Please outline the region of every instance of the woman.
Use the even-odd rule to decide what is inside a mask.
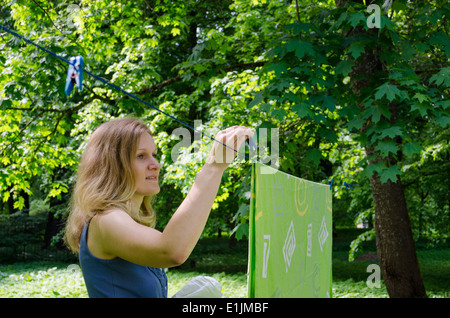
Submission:
[[[216,138],[222,144],[215,141],[206,163],[198,174],[190,191],[162,232],[154,229],[156,217],[151,205],[151,198],[160,191],[158,178],[161,167],[156,158],[157,150],[150,131],[147,126],[138,120],[129,118],[123,118],[104,123],[94,132],[82,156],[73,193],[71,209],[67,222],[65,237],[67,245],[78,254],[89,297],[167,297],[167,278],[163,269],[179,265],[186,261],[196,244],[204,228],[221,181],[222,175],[235,155],[234,149],[238,149],[245,140],[254,134],[247,128],[236,126],[220,131]]]

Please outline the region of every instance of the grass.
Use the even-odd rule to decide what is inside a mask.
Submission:
[[[81,271],[73,268],[73,264],[61,263],[37,262],[31,263],[20,263],[9,265],[0,265],[0,298],[86,298],[88,297]],[[247,298],[246,273],[229,274],[222,272],[221,273],[207,274],[220,282],[223,288],[222,293],[225,297],[232,298]],[[205,273],[197,272],[169,271],[168,272],[169,285],[168,296],[170,297],[183,287],[192,278],[199,275],[205,275]]]
[[[177,268],[168,270],[167,274],[169,279],[169,298],[195,276],[204,275],[212,276],[222,284],[223,288],[222,292],[225,297],[232,298],[247,298],[247,247],[245,242],[241,242],[231,248],[227,240],[210,239],[201,241],[185,264]],[[60,262],[33,262],[0,265],[0,298],[38,297],[43,298],[81,298],[88,297],[81,272],[77,266],[73,264]],[[338,236],[334,245],[333,260],[333,297],[342,298],[378,298],[389,297],[382,281],[381,288],[369,288],[365,282],[369,275],[366,271],[368,265],[377,262],[371,261],[347,261],[348,240],[344,239],[340,241]],[[450,297],[450,248],[430,250],[419,250],[418,255],[423,278],[429,297]]]

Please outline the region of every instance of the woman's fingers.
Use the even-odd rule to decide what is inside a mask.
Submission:
[[[247,139],[253,136],[253,131],[246,127],[240,126],[234,126],[223,130],[218,133],[211,153],[212,157],[215,163],[223,163],[228,164],[232,162],[237,154],[238,150],[245,141]]]

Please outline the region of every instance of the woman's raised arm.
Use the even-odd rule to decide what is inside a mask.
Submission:
[[[105,254],[112,257],[117,256],[137,264],[155,267],[172,267],[183,263],[188,258],[198,241],[207,221],[214,201],[218,191],[223,173],[237,154],[231,149],[239,149],[243,142],[254,134],[249,128],[234,126],[222,131],[216,136],[217,140],[228,146],[228,148],[215,141],[206,163],[197,176],[192,187],[183,202],[173,215],[163,232],[140,225],[133,220],[125,213],[118,211],[113,211],[100,216],[93,226],[97,228],[102,242],[102,249]]]

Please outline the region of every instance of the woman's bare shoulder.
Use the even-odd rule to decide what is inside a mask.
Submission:
[[[135,222],[128,213],[120,209],[110,209],[97,214],[93,220],[99,230],[104,233],[110,230],[116,231],[119,228]]]

